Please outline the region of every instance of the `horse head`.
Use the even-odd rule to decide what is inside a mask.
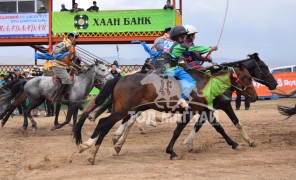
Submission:
[[[108,69],[106,65],[105,65],[101,62],[97,60],[95,60],[95,63],[93,67],[95,70],[95,79],[98,83],[100,87],[103,87],[107,81],[108,81],[114,78]]]
[[[240,90],[242,93],[249,101],[254,102],[257,100],[257,94],[253,86],[252,77],[249,72],[249,71],[245,69],[244,65],[241,63],[236,64],[238,65],[233,66],[233,71],[231,74],[231,83],[238,89],[236,90]]]
[[[277,85],[277,82],[271,73],[267,65],[259,58],[258,53],[256,53],[248,55],[249,59],[248,59],[243,62],[245,67],[247,68],[254,80],[266,86],[271,90],[275,89]]]

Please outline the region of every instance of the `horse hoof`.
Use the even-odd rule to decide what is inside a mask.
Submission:
[[[172,157],[171,155],[170,160],[179,160],[178,156],[174,156]]]
[[[79,152],[80,153],[81,153],[88,149],[89,148],[91,147],[86,145],[81,144],[78,146]]]
[[[5,122],[3,121],[1,121],[1,127],[3,128],[5,124]]]
[[[119,152],[120,154],[121,148],[122,147],[116,146],[114,147],[114,148],[118,156]]]
[[[255,142],[251,142],[250,144],[249,142],[249,147],[256,147],[257,146]]]
[[[113,145],[115,145],[118,141],[117,135],[116,137],[113,137],[112,140]]]
[[[26,132],[27,128],[28,127],[23,127],[22,130],[23,135],[25,132]]]
[[[142,134],[146,134],[146,131],[144,129],[140,129],[140,133]]]
[[[54,125],[51,129],[51,131],[55,131],[56,129],[56,127]]]
[[[87,159],[91,165],[94,165],[94,161],[95,162],[93,158],[89,158]]]
[[[33,127],[32,130],[33,130],[33,134],[36,135],[37,129],[37,127]]]
[[[239,146],[237,143],[233,143],[232,145],[232,149],[238,149],[238,145]]]

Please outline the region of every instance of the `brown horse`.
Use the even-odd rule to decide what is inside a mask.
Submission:
[[[136,73],[132,75],[123,77],[119,79],[113,79],[106,84],[97,98],[95,104],[84,113],[82,114],[76,127],[74,136],[81,152],[82,152],[89,148],[92,148],[92,157],[88,159],[90,163],[94,164],[96,154],[105,136],[118,120],[124,119],[125,122],[131,119],[138,117],[140,113],[148,109],[153,109],[164,112],[178,112],[183,114],[182,120],[178,122],[178,125],[168,146],[166,152],[170,154],[170,158],[174,160],[177,156],[173,149],[174,144],[182,131],[190,120],[192,115],[198,114],[204,114],[213,126],[225,139],[228,144],[234,149],[238,146],[225,132],[221,125],[216,120],[212,114],[213,112],[208,106],[206,98],[197,91],[193,91],[190,96],[190,110],[185,110],[175,105],[179,99],[176,95],[169,98],[169,102],[164,96],[165,101],[155,101],[158,97],[160,92],[166,91],[167,94],[171,94],[171,92],[178,92],[173,94],[180,94],[182,88],[173,89],[169,86],[167,86],[163,89],[156,89],[156,86],[152,83],[143,83],[149,74]],[[240,64],[233,67],[233,71],[227,71],[229,78],[229,82],[221,82],[221,84],[229,83],[229,88],[232,92],[236,89],[240,90],[252,101],[256,101],[257,95],[252,84],[252,79],[248,71]],[[107,102],[111,94],[113,101],[113,107],[111,115],[105,118],[101,118],[97,126],[90,139],[82,144],[81,130],[86,118],[91,111]],[[210,77],[206,76],[201,72],[194,70],[188,70],[187,72],[196,80],[197,84],[196,88],[199,90],[203,89],[210,79]],[[172,83],[170,84],[179,84],[179,82],[173,78],[169,79]],[[219,72],[212,74],[216,76],[225,75],[225,72]]]

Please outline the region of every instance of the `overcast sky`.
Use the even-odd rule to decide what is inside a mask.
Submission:
[[[225,26],[219,46],[219,50],[213,53],[212,56],[216,62],[221,62],[237,60],[241,60],[251,53],[258,52],[260,58],[268,64],[271,68],[280,66],[296,64],[295,46],[296,40],[296,22],[295,18],[296,0],[247,0],[230,0],[229,8]],[[227,2],[227,0],[183,0],[183,25],[188,24],[194,25],[199,31],[196,37],[195,44],[211,46],[216,45],[221,31]],[[101,10],[128,9],[152,9],[163,8],[166,0],[151,0],[147,1],[133,0],[98,0],[97,3]],[[0,64],[33,64],[34,51],[28,47],[0,47]],[[140,45],[119,45],[120,53],[120,64],[142,64],[148,55],[144,51]],[[111,61],[117,58],[115,45],[99,45],[93,46],[83,45],[84,48],[100,57],[105,58],[111,62]],[[54,0],[54,10],[59,12],[61,3],[65,3],[67,8],[71,8],[71,1],[69,0]],[[92,5],[92,0],[76,0],[81,8],[85,9]]]

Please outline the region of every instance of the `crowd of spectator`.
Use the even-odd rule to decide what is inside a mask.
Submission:
[[[80,8],[78,7],[78,3],[74,3],[73,8],[71,9],[67,9],[65,6],[65,4],[61,4],[61,10],[60,10],[61,12],[65,11],[74,12],[84,11],[84,8]],[[97,6],[97,2],[95,1],[93,1],[93,5],[91,6],[87,9],[86,10],[90,12],[97,12],[99,11],[99,7]],[[165,6],[164,5],[163,9],[170,9],[172,10],[174,8],[172,4],[171,5],[171,0],[167,0]],[[36,12],[41,13],[47,13],[47,10],[43,4],[41,4],[39,10]]]

